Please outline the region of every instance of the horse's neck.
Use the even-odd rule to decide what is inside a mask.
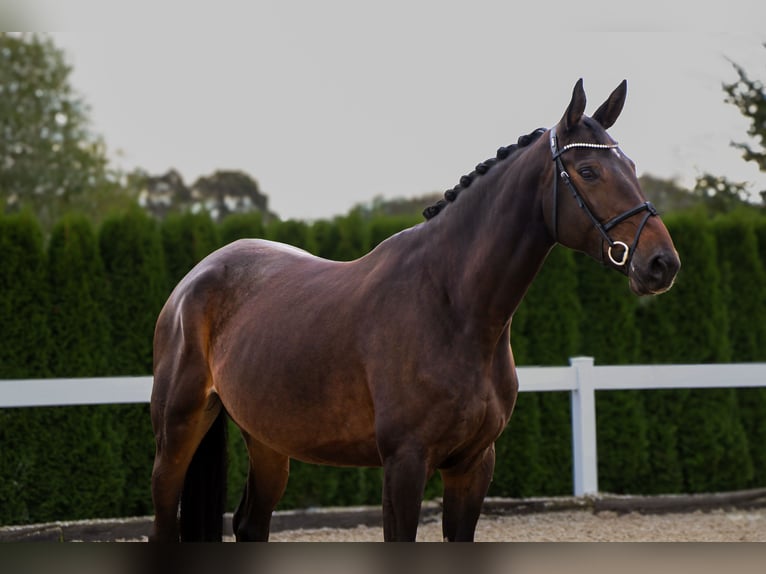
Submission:
[[[499,165],[488,174],[478,179],[456,199],[454,203],[424,226],[424,232],[429,231],[434,243],[429,264],[436,273],[440,273],[451,303],[472,327],[501,335],[553,245],[553,241],[545,227],[541,198],[543,174],[549,165],[541,162],[539,153],[531,153],[524,157],[519,157],[507,165]]]

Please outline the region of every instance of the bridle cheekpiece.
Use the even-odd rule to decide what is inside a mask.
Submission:
[[[559,179],[563,180],[581,209],[585,212],[608,246],[607,254],[611,262],[618,267],[623,267],[627,274],[640,235],[649,218],[658,214],[656,209],[651,202],[647,201],[603,223],[596,218],[589,206],[572,181],[562,162],[561,155],[570,149],[577,148],[603,149],[607,150],[617,148],[619,144],[604,144],[580,142],[570,143],[559,149],[556,134],[556,127],[550,129],[550,146],[555,167],[553,190],[553,204],[552,223],[554,239],[558,242],[558,228],[557,224],[558,214],[558,185]],[[647,211],[638,227],[633,243],[630,247],[622,241],[616,241],[611,238],[608,232],[622,222],[644,211]],[[622,249],[622,254],[618,257],[614,255],[613,250],[616,246]],[[603,241],[602,243],[602,259],[603,257]]]

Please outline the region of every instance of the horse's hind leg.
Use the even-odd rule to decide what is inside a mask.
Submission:
[[[249,467],[247,481],[242,499],[234,515],[232,524],[237,541],[268,541],[270,525],[272,513],[283,494],[287,484],[289,473],[289,458],[256,441],[243,432],[249,455]]]
[[[494,445],[492,445],[466,467],[462,465],[452,469],[445,469],[441,470],[444,488],[443,505],[443,536],[446,541],[473,541],[475,530],[481,511],[483,501],[490,484],[494,469],[495,459]]]
[[[150,539],[154,541],[179,541],[178,511],[180,498],[189,465],[199,445],[220,412],[221,404],[217,396],[208,394],[206,380],[206,370],[185,368],[182,376],[176,372],[174,376],[163,376],[161,371],[155,373],[155,385],[153,390],[151,412],[156,444],[156,452],[152,475],[152,496],[155,513],[153,532]]]

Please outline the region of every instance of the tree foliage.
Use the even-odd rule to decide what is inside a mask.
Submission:
[[[124,480],[119,424],[109,413],[109,407],[48,407],[34,410],[31,423],[38,430],[30,438],[35,446],[36,455],[31,461],[36,479],[29,484],[26,499],[30,513],[42,520],[51,520],[74,511],[97,516],[108,516],[119,512],[121,498],[114,494],[123,488]],[[88,220],[81,216],[69,216],[57,223],[53,230],[48,251],[51,306],[50,326],[53,342],[49,360],[52,374],[57,377],[102,376],[108,374],[111,356],[109,317],[106,311],[106,282],[95,231]],[[66,480],[61,481],[62,468]]]
[[[697,196],[711,213],[716,214],[726,213],[737,210],[748,204],[750,197],[749,184],[745,182],[734,182],[725,177],[705,173],[696,178],[695,185],[691,194]]]
[[[108,283],[107,302],[111,319],[112,371],[124,375],[138,375],[152,371],[152,340],[156,318],[168,294],[164,256],[159,228],[154,220],[141,210],[136,208],[124,214],[107,219],[101,227],[99,235],[99,247]]]
[[[715,219],[713,227],[717,243],[718,260],[722,275],[724,302],[729,317],[727,334],[731,348],[731,361],[744,362],[766,361],[766,298],[763,287],[766,283],[766,272],[759,251],[759,242],[755,223],[761,220],[744,213],[736,213],[727,217]],[[766,479],[766,452],[762,446],[766,441],[766,388],[730,390],[736,394],[736,404],[729,408],[739,408],[737,416],[744,427],[743,433],[748,436],[754,476],[756,484]],[[745,476],[747,467],[737,469],[740,475]]]
[[[576,352],[579,344],[581,315],[582,310],[577,294],[577,277],[573,253],[559,246],[553,249],[518,310],[524,314],[524,319],[512,335],[512,341],[516,341],[517,336],[523,337],[526,365],[565,365]],[[540,393],[538,400],[540,427],[542,439],[539,449],[540,462],[542,470],[541,482],[542,488],[541,494],[550,495],[564,494],[571,490],[572,463],[572,439],[569,395],[564,392]]]
[[[50,306],[48,281],[46,275],[47,267],[42,234],[38,223],[28,212],[7,217],[0,214],[0,251],[2,258],[0,269],[0,378],[42,377],[48,375],[48,355],[51,343],[49,319]]]
[[[103,263],[99,253],[97,236],[90,222],[82,216],[71,215],[56,224],[53,230],[48,251],[51,301],[51,316],[49,324],[54,341],[50,361],[52,374],[57,377],[102,376],[108,374],[111,355],[110,324],[106,309],[107,286]]]
[[[598,363],[705,363],[763,359],[763,345],[752,339],[764,295],[754,266],[766,258],[766,226],[762,218],[729,213],[712,220],[705,209],[666,219],[684,264],[674,289],[659,297],[636,298],[627,291],[624,277],[563,249],[554,250],[513,319],[512,342],[518,365],[562,365],[575,353],[591,353]],[[67,217],[57,224],[50,238],[47,259],[42,253],[42,232],[29,215],[0,216],[0,242],[5,256],[0,301],[14,318],[13,307],[45,300],[34,325],[46,325],[55,344],[46,346],[44,332],[34,356],[18,352],[9,338],[9,352],[1,354],[5,376],[97,376],[103,374],[139,374],[146,366],[157,304],[149,274],[182,273],[218,245],[218,234],[232,238],[270,233],[257,217],[236,216],[216,226],[207,214],[177,215],[158,224],[139,212],[116,215],[103,223],[98,234],[84,217]],[[0,523],[150,514],[149,478],[154,450],[147,405],[14,409],[0,411]],[[633,493],[695,492],[763,486],[763,399],[760,392],[709,389],[689,391],[598,392],[597,413],[600,486],[603,491]],[[497,496],[537,496],[572,493],[570,399],[567,393],[522,393],[510,424],[496,444],[497,466],[489,494]],[[281,508],[311,505],[380,504],[381,469],[326,468],[296,463]],[[236,506],[247,470],[247,454],[233,427],[230,437],[230,511]],[[345,219],[337,218],[320,225],[286,225],[298,240],[334,252],[334,245],[316,240],[319,227],[340,242]],[[362,234],[347,233],[349,237],[385,237],[384,230],[397,231],[402,224],[373,217],[362,221]],[[426,497],[440,496],[438,472],[426,488]],[[25,296],[23,285],[44,295],[39,299]],[[29,336],[20,325],[8,337]],[[35,271],[43,274],[42,286],[34,280]],[[166,239],[158,256],[159,237]],[[348,250],[350,258],[364,254]]]
[[[261,238],[265,236],[265,228],[262,215],[258,212],[252,212],[248,213],[233,214],[225,218],[220,225],[220,234],[222,244],[227,244],[239,239],[246,238]]]
[[[579,354],[597,357],[600,364],[620,365],[635,363],[640,335],[634,317],[635,296],[629,291],[625,277],[606,267],[595,265],[593,261],[581,254],[576,257],[578,284],[578,295],[585,324],[581,330]],[[596,397],[599,476],[600,487],[606,491],[615,493],[636,492],[642,488],[649,470],[648,438],[643,395],[636,391],[597,392]]]
[[[317,244],[311,231],[311,227],[307,222],[291,219],[281,221],[275,220],[268,225],[266,233],[268,239],[297,247],[313,253],[317,253]]]
[[[208,213],[204,211],[196,214],[188,213],[170,215],[161,227],[161,234],[169,286],[171,290],[196,264],[220,245],[218,230]]]
[[[763,81],[756,79],[752,79],[744,68],[736,63],[732,64],[738,75],[738,79],[731,83],[724,83],[723,88],[727,96],[725,101],[736,106],[740,113],[751,122],[747,133],[752,139],[753,143],[740,142],[732,144],[743,151],[743,158],[747,161],[752,161],[756,163],[760,171],[766,172],[766,92]]]
[[[89,122],[87,105],[70,84],[71,67],[66,62],[63,54],[50,40],[37,35],[2,32],[0,36],[0,162],[0,199],[3,211],[16,211],[27,207],[35,212],[46,230],[67,211],[76,208],[95,217],[115,203],[127,199],[120,192],[113,173],[109,171],[103,140],[92,132]]]

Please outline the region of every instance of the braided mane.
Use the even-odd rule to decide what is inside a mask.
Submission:
[[[539,128],[530,133],[519,137],[516,144],[512,144],[508,146],[500,147],[497,151],[496,156],[479,163],[471,173],[462,176],[458,184],[453,188],[445,191],[444,198],[438,201],[434,204],[425,208],[422,213],[427,221],[439,214],[446,206],[457,198],[461,191],[469,187],[475,178],[486,173],[497,163],[506,159],[512,155],[520,148],[526,147],[540,137],[546,130],[543,128]]]

